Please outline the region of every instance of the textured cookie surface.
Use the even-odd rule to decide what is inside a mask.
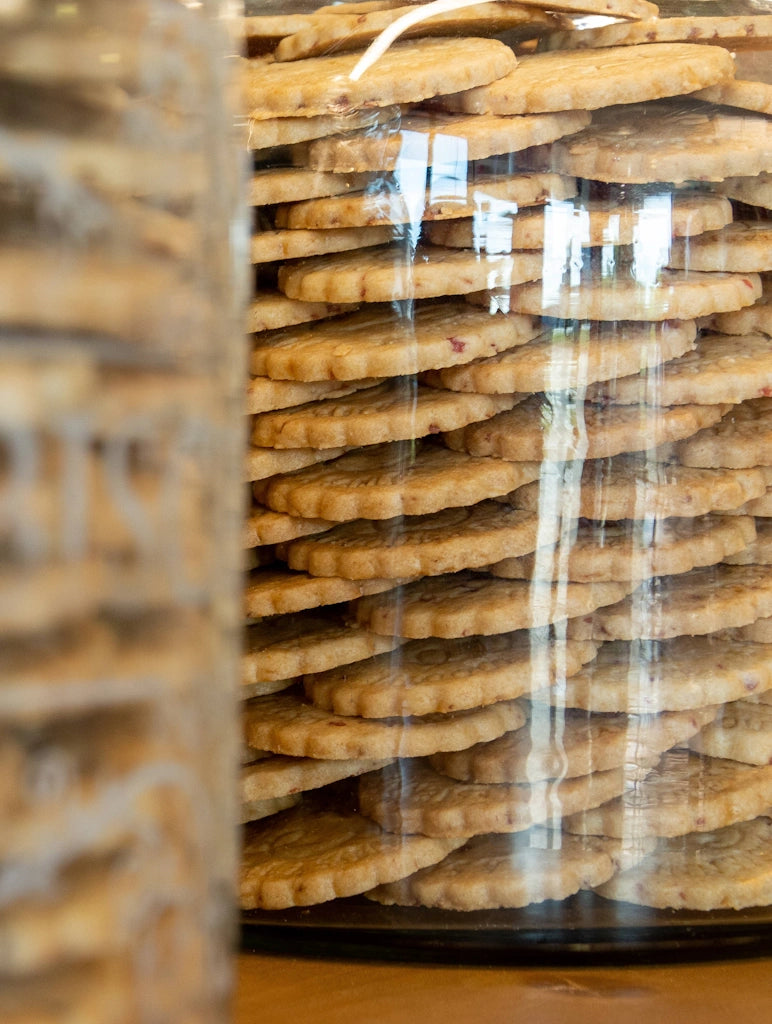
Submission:
[[[709,832],[721,827],[754,818],[766,811],[772,799],[772,766],[752,766],[716,758],[701,758],[682,749],[664,754],[657,770],[609,803],[570,817],[564,824],[568,831],[583,834],[600,834],[620,837],[654,835],[664,837],[681,836],[693,832]]]
[[[621,104],[627,104],[690,92],[732,77],[734,72],[731,56],[721,48],[698,47],[687,43],[638,44],[634,49],[609,47],[596,50],[553,51],[519,57],[516,68],[500,80],[444,100],[451,108],[478,113],[517,114],[552,110],[593,109]]]
[[[559,391],[626,376],[676,358],[693,348],[696,332],[695,321],[665,321],[650,323],[616,323],[587,321],[562,324],[549,328],[523,346],[471,362],[462,366],[446,368],[428,375],[428,381],[456,390],[491,393]]]
[[[345,302],[389,302],[401,299],[418,299],[470,293],[485,287],[506,287],[539,278],[542,272],[542,261],[539,254],[524,252],[480,256],[472,252],[445,249],[437,246],[424,246],[412,253],[402,245],[370,248],[366,251],[314,257],[279,267],[279,286],[288,296],[306,301]],[[730,308],[738,308],[739,302]]]
[[[482,567],[496,561],[505,553],[532,551],[538,542],[547,541],[551,535],[546,522],[533,514],[496,501],[487,501],[467,508],[445,509],[427,516],[401,517],[391,520],[359,520],[341,525],[320,535],[289,544],[285,552],[290,568],[305,570],[316,575],[330,575],[348,578],[368,578],[374,575],[404,577],[441,574],[467,568]]]
[[[411,146],[424,148],[427,167],[442,163],[453,144],[465,148],[467,160],[478,160],[494,155],[520,151],[534,145],[544,144],[579,130],[589,124],[590,116],[586,111],[564,111],[516,116],[472,115],[435,111],[406,113],[394,127],[386,126],[382,132],[366,132],[322,139],[309,145],[307,159],[309,166],[318,170],[337,171],[392,170],[399,167],[400,156],[409,139]],[[561,179],[554,176],[546,182],[556,185],[555,198],[564,198],[574,193],[561,184]],[[396,212],[401,207],[397,196],[388,204],[397,223],[406,218]],[[470,190],[486,192],[486,183],[475,179],[468,184]],[[379,198],[383,207],[385,198],[382,188]]]
[[[769,169],[772,140],[772,126],[763,115],[741,113],[686,100],[641,106],[635,104],[611,108],[598,114],[588,128],[566,140],[559,140],[551,146],[553,169],[595,180],[629,183],[703,181],[718,181],[731,176],[754,176]]]
[[[717,716],[713,707],[693,711],[671,712],[649,716],[631,716],[624,713],[603,714],[567,709],[558,720],[538,704],[531,707],[529,721],[519,729],[487,743],[478,744],[466,750],[441,753],[430,757],[430,764],[441,773],[462,781],[499,784],[531,782],[544,779],[570,778],[623,766],[632,779],[655,766],[664,750],[687,740]]]
[[[315,707],[293,691],[255,700],[244,706],[243,725],[246,741],[252,747],[297,757],[309,757],[326,759],[420,757],[445,749],[461,749],[483,739],[491,739],[522,724],[526,716],[517,701],[505,701],[482,708],[445,715],[432,715],[421,718],[391,718],[378,720],[339,716]]]
[[[488,568],[494,575],[510,578],[562,578],[578,582],[594,582],[635,579],[686,572],[698,565],[712,565],[748,548],[756,540],[757,533],[753,516],[709,516],[702,517],[658,520],[653,524],[645,520],[631,520],[609,523],[594,523],[588,520],[580,521],[575,529],[557,545],[541,548],[530,554],[506,558]]]
[[[644,640],[603,642],[594,661],[555,688],[533,692],[532,699],[554,703],[558,706],[602,712],[627,712],[631,714],[655,714],[662,711],[695,709],[766,693],[772,688],[772,673],[765,644],[743,636],[744,629],[699,636],[685,636],[654,642]]]
[[[710,832],[695,832],[687,836],[661,841],[655,850],[634,866],[627,869],[599,887],[597,891],[606,898],[649,906],[707,911],[726,908],[740,909],[745,907],[768,905],[772,899],[772,871],[769,864],[769,851],[772,840],[772,819],[765,814],[751,820],[726,826]]]
[[[310,810],[302,806],[247,830],[242,857],[240,888],[240,903],[243,909],[275,909],[316,904],[342,896],[350,896],[387,881],[395,880],[443,857],[458,844],[451,840],[433,840],[423,836],[405,837],[390,837],[366,819],[354,815],[322,810]]]
[[[359,797],[362,813],[376,821],[385,829],[410,834],[419,833],[441,837],[517,832],[536,824],[555,822],[584,808],[595,807],[617,796],[625,787],[624,771],[611,770],[571,779],[552,780],[530,784],[492,785],[462,782],[440,775],[426,761],[419,761],[390,766],[360,779]]]
[[[628,592],[631,584],[616,583],[555,585],[541,582],[530,584],[524,581],[499,579],[470,572],[460,572],[451,575],[428,577],[403,588],[400,603],[368,597],[358,601],[356,615],[359,622],[376,632],[416,638],[432,637],[458,637],[504,633],[517,629],[532,629],[564,619],[582,615],[605,604],[612,604]]]
[[[549,686],[558,675],[571,675],[594,656],[596,648],[592,642],[571,640],[550,646],[525,632],[498,636],[451,640],[426,639],[405,644],[396,656],[389,654],[337,670],[305,676],[304,687],[307,695],[315,705],[339,714],[380,718],[398,715],[420,715],[451,712],[516,698],[536,687]]]
[[[466,362],[524,344],[538,334],[539,326],[533,317],[515,314],[494,316],[460,301],[450,300],[441,303],[417,306],[411,320],[398,316],[388,307],[379,305],[348,316],[263,336],[255,341],[250,357],[250,368],[254,374],[264,374],[278,380],[310,381],[355,380],[381,376],[394,376]]]
[[[503,907],[521,907],[551,899],[562,900],[581,889],[599,885],[613,875],[622,856],[621,843],[602,837],[583,837],[555,834],[539,825],[521,833],[475,836],[433,868],[427,868],[399,882],[384,885],[366,894],[369,898],[386,905],[421,906],[465,911]]]
[[[727,407],[707,404],[666,407],[613,406],[587,405],[579,410],[561,397],[534,395],[508,411],[501,412],[486,422],[477,423],[446,433],[443,438],[450,448],[477,456],[489,456],[510,460],[548,460],[597,459],[645,449],[693,435],[701,429],[717,422]]]
[[[328,465],[316,466],[255,485],[259,501],[274,509],[302,516],[327,518],[342,521],[359,518],[386,519],[399,515],[418,515],[444,508],[475,504],[485,498],[506,493],[539,476],[538,463],[511,463],[485,458],[478,458],[432,446],[407,448],[398,443],[350,452]]]
[[[338,398],[330,398],[264,414],[255,420],[252,431],[253,444],[281,449],[362,446],[415,438],[437,433],[472,422],[487,419],[517,403],[519,395],[496,396],[474,395],[425,387],[408,378],[397,379]]]
[[[516,63],[511,50],[498,41],[478,38],[458,39],[422,40],[394,44],[369,72],[356,79],[350,77],[358,62],[358,54],[328,55],[291,63],[279,62],[245,62],[243,70],[244,104],[252,118],[340,114],[363,107],[383,107],[396,103],[414,102],[449,90],[473,87],[506,74]]]

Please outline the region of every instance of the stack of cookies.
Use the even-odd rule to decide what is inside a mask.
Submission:
[[[563,0],[559,3],[482,3],[452,12],[384,0],[246,18],[245,82],[254,212],[247,473],[252,501],[244,532],[250,567],[245,588],[243,819],[247,824],[240,888],[244,909],[277,910],[359,895],[383,903],[473,911],[565,900],[585,888],[613,901],[700,911],[772,903],[772,583],[769,518],[772,511],[772,85],[738,79],[733,52],[772,44],[772,14],[723,17],[713,11],[668,19],[646,0]]]
[[[169,1020],[212,1021],[228,986],[222,962],[229,949],[225,896],[236,857],[228,798],[233,727],[224,684],[236,674],[229,642],[238,623],[238,520],[231,493],[238,486],[241,374],[233,368],[240,345],[227,314],[229,279],[224,163],[224,115],[212,77],[220,67],[210,21],[182,4],[146,1],[120,6],[101,0],[63,6],[23,1],[0,4],[0,977],[0,1018],[7,1024],[70,1020],[95,1024]]]

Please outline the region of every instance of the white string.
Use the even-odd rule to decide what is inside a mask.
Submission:
[[[381,57],[397,38],[414,25],[430,17],[479,4],[482,0],[433,0],[433,2],[417,5],[416,9],[400,17],[380,33],[370,45],[349,75],[350,80],[356,81]]]

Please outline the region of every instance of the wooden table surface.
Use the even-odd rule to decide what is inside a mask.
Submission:
[[[560,968],[415,964],[319,959],[259,953],[239,956],[234,1024],[520,1024],[708,1024],[765,1024],[772,1021],[772,958],[624,967],[587,966]]]

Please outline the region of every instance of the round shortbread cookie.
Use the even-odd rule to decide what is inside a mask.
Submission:
[[[246,333],[258,333],[322,320],[356,308],[349,304],[338,304],[323,302],[308,303],[303,301],[290,299],[277,291],[261,289],[257,296],[249,303],[246,319]]]
[[[487,833],[509,833],[525,830],[535,824],[556,823],[562,818],[599,805],[619,795],[625,788],[624,772],[619,768],[571,779],[550,780],[527,784],[491,785],[462,782],[441,775],[426,762],[420,761],[402,761],[359,779],[359,801],[361,812],[389,831],[404,834],[420,833],[438,837],[467,837]]]
[[[372,378],[340,382],[336,380],[322,380],[311,382],[297,382],[293,380],[276,380],[263,376],[252,376],[248,378],[246,390],[246,412],[251,415],[294,406],[329,398],[338,398],[380,383],[380,379]]]
[[[384,223],[414,223],[418,220],[433,221],[471,217],[479,212],[481,204],[501,205],[510,204],[520,207],[529,207],[551,201],[569,199],[577,193],[575,179],[544,172],[527,172],[511,176],[475,174],[469,177],[464,189],[456,179],[444,196],[441,188],[424,190],[423,181],[417,189],[410,189],[410,182],[400,181],[399,189],[387,186],[321,199],[301,201],[279,207],[276,212],[276,225],[290,228],[322,228],[338,226],[360,226]]]
[[[356,777],[366,772],[384,767],[390,762],[386,759],[360,758],[356,759],[326,760],[310,758],[295,758],[282,755],[270,755],[240,768],[239,793],[243,803],[261,799],[278,799],[319,788],[343,779]]]
[[[726,826],[707,833],[701,832],[661,841],[656,849],[634,866],[625,870],[597,888],[599,894],[609,899],[655,907],[707,911],[729,908],[737,910],[752,906],[767,906],[772,900],[772,872],[769,865],[769,851],[772,840],[772,818],[762,815],[751,820]]]
[[[697,517],[713,511],[737,510],[750,500],[766,493],[766,481],[760,469],[697,468],[657,461],[642,453],[617,456],[609,460],[569,464],[567,476],[559,466],[552,474],[544,467],[541,480],[518,489],[512,500],[516,507],[554,516],[556,509],[570,508],[574,515],[600,521],[659,519],[673,517]]]
[[[581,110],[512,116],[484,115],[466,115],[441,111],[409,112],[381,132],[362,132],[324,138],[309,145],[305,160],[310,167],[322,171],[389,171],[399,167],[408,146],[421,156],[427,167],[446,162],[451,154],[463,148],[465,161],[481,160],[490,156],[521,151],[535,145],[542,145],[578,131],[590,123],[590,114]],[[406,208],[415,207],[415,201],[407,207],[399,202],[399,195],[386,197],[382,186],[373,196],[404,221]],[[485,193],[484,183],[473,180],[469,182],[469,193],[478,189]],[[418,181],[419,194],[423,193],[424,181],[422,176]],[[415,189],[415,185],[407,180],[402,186]]]
[[[570,833],[604,835],[620,838],[654,836],[665,837],[682,836],[692,832],[705,832],[757,817],[772,805],[772,765],[752,766],[717,758],[700,757],[683,749],[666,752],[657,769],[608,803],[582,812],[564,821],[564,827]]]
[[[700,236],[689,240],[677,239],[673,241],[667,263],[671,267],[702,271],[751,272],[772,271],[772,225],[766,221],[736,220],[720,229],[706,232]]]
[[[522,209],[508,216],[503,225],[501,213],[493,209],[490,214],[476,210],[474,217],[429,225],[427,239],[433,244],[497,252],[519,249],[544,248],[550,244],[554,234],[560,231],[560,246],[569,252],[574,246],[631,245],[642,230],[651,231],[652,206],[640,200],[616,200],[584,199],[557,203],[552,198],[544,209]],[[662,213],[663,223],[674,238],[695,235],[722,228],[732,220],[732,208],[727,197],[706,193],[675,192]],[[700,268],[695,265],[692,269],[743,269],[747,268]]]
[[[266,545],[274,545],[287,542],[307,535],[322,532],[334,526],[332,522],[320,519],[307,519],[273,511],[253,505],[249,510],[242,528],[242,546],[247,549]]]
[[[525,632],[489,637],[479,637],[440,641],[436,639],[420,640],[405,644],[396,654],[386,654],[355,665],[303,677],[306,696],[317,706],[337,714],[377,718],[448,713],[516,698],[537,687],[551,685],[559,674],[570,675],[595,656],[596,646],[591,642],[565,641],[552,647]]]
[[[253,264],[270,263],[282,260],[293,260],[333,253],[346,252],[384,244],[392,239],[390,226],[378,226],[313,230],[295,230],[273,229],[257,232],[252,235],[250,243],[250,257]]]
[[[355,611],[357,622],[375,632],[417,639],[428,637],[462,637],[503,633],[521,629],[533,629],[566,619],[584,615],[604,605],[618,602],[633,585],[619,583],[554,585],[547,583],[504,580],[467,571],[454,574],[424,578],[401,589],[399,601],[379,600],[374,596],[364,598],[357,603]]]
[[[610,641],[602,644],[594,661],[551,689],[532,692],[531,699],[552,703],[561,708],[579,708],[593,712],[647,714],[695,709],[741,699],[768,691],[772,686],[772,665],[765,645],[741,638],[744,629],[700,636],[683,636],[661,641]]]
[[[451,96],[444,96],[440,102],[450,109],[479,114],[520,114],[578,109],[592,110],[620,104],[629,104],[692,92],[722,82],[734,75],[732,56],[720,47],[707,48],[688,43],[658,43],[619,48],[611,47],[589,50],[553,51],[520,56],[516,68],[497,81]]]
[[[494,289],[470,296],[470,301],[487,307],[493,311],[499,309],[572,320],[625,321],[652,321],[672,319],[692,319],[752,305],[761,296],[761,281],[757,274],[746,275],[692,271],[661,270],[655,280],[644,282],[628,275],[622,267],[613,276],[599,277],[588,263],[583,281],[534,281],[514,287],[507,293],[496,294]]]
[[[388,881],[393,881],[446,856],[458,843],[451,840],[434,840],[423,836],[399,837],[385,835],[376,825],[359,816],[301,805],[260,825],[247,829],[242,854],[239,900],[242,909],[276,909],[317,904],[339,897],[351,896]]]
[[[532,551],[539,542],[547,543],[550,537],[549,524],[535,515],[495,501],[488,501],[469,507],[444,509],[427,516],[402,517],[392,520],[359,520],[341,525],[315,538],[288,544],[285,556],[290,567],[323,576],[331,575],[346,578],[368,578],[375,575],[404,577],[441,574],[467,568],[480,568],[496,561],[506,553]]]
[[[334,54],[291,63],[243,61],[243,101],[246,112],[253,118],[342,114],[359,108],[384,107],[397,103],[411,103],[439,94],[484,84],[508,73],[517,64],[512,50],[496,39],[468,38],[424,39],[395,43],[368,71],[357,78],[351,77],[359,61],[359,54]]]
[[[731,50],[746,45],[753,45],[768,39],[772,42],[772,15],[752,14],[729,16],[702,16],[698,14],[687,16],[666,16],[661,4],[659,16],[635,21],[618,22],[597,27],[580,28],[552,33],[543,38],[540,44],[543,48],[554,50],[634,45],[658,42],[682,42],[716,44]]]
[[[715,708],[703,708],[697,711],[669,712],[651,716],[635,716],[624,713],[604,714],[568,709],[557,715],[546,706],[535,704],[530,711],[529,721],[523,727],[487,743],[478,744],[466,750],[436,754],[430,757],[430,763],[440,773],[461,781],[490,784],[525,783],[547,779],[570,778],[623,767],[629,779],[638,777],[656,765],[664,751],[688,740],[716,717]]]
[[[696,332],[695,321],[663,321],[648,323],[619,323],[579,321],[555,324],[524,346],[457,367],[442,369],[426,376],[427,382],[455,390],[488,393],[563,391],[640,372],[682,355],[694,347]]]
[[[734,78],[732,80],[700,90],[694,94],[694,98],[700,99],[706,102],[745,109],[765,114],[772,114],[772,84],[755,81],[747,81]]]
[[[367,108],[360,110],[347,110],[341,113],[310,116],[296,116],[247,118],[247,134],[246,145],[249,150],[269,149],[278,146],[296,145],[337,133],[364,128],[375,129],[399,117],[399,106],[388,106],[381,108]]]
[[[769,169],[772,158],[772,123],[764,115],[734,113],[722,108],[684,99],[679,101],[612,107],[593,116],[593,124],[576,135],[550,145],[550,169],[594,180],[630,183],[704,181],[719,181],[731,176],[754,176]]]
[[[758,765],[772,765],[772,705],[741,700],[723,706],[714,721],[708,724],[695,736],[691,738],[689,745],[692,750],[709,756]]]
[[[705,429],[678,445],[677,456],[683,466],[703,467],[722,466],[736,468],[748,468],[772,464],[772,397],[761,397],[735,405],[716,425]]]
[[[335,320],[282,331],[257,339],[250,355],[251,373],[279,379],[318,381],[357,380],[375,376],[396,376],[464,363],[525,344],[537,335],[540,328],[538,319],[517,314],[493,316],[462,301],[447,301],[418,305],[409,319],[394,312],[391,307],[378,305]]]
[[[413,439],[462,427],[470,423],[487,420],[504,410],[510,409],[523,397],[518,395],[485,396],[435,389],[419,384],[411,377],[402,377],[341,397],[329,398],[258,416],[253,422],[251,440],[254,445],[284,449],[311,447],[324,449],[345,446],[364,446]],[[701,422],[697,429],[707,424]]]
[[[739,565],[746,564],[772,565],[772,520],[760,517],[754,521],[756,536],[744,549],[736,553],[723,556],[722,560],[729,564],[735,564]]]
[[[346,452],[346,448],[314,449],[309,448],[286,450],[279,450],[249,445],[244,455],[244,468],[243,477],[245,481],[260,481],[278,474],[292,472],[338,458]]]
[[[326,465],[314,466],[255,484],[255,495],[261,503],[275,510],[306,517],[345,521],[355,519],[388,519],[401,515],[421,515],[445,508],[473,505],[484,499],[504,494],[539,477],[538,463],[508,463],[498,459],[477,458],[436,446],[395,442],[394,444],[353,451]]]
[[[289,794],[284,796],[271,798],[258,798],[248,801],[242,801],[240,808],[240,825],[268,818],[299,804],[301,798],[299,794]]]
[[[450,10],[426,17],[405,29],[400,38],[432,36],[492,35],[504,32],[515,34],[515,38],[532,39],[544,32],[559,26],[560,20],[543,10],[512,4],[478,2],[464,9]],[[339,52],[363,48],[405,14],[415,10],[414,6],[400,6],[390,9],[353,14],[340,14],[334,17],[317,17],[280,41],[273,52],[277,61],[292,61],[333,52]]]
[[[390,302],[402,299],[417,299],[474,292],[484,288],[505,288],[540,278],[543,269],[541,254],[529,252],[490,255],[423,245],[413,252],[400,243],[395,245],[328,256],[310,257],[279,268],[279,288],[291,297],[307,301],[358,302]],[[741,303],[735,301],[730,308],[739,308]]]
[[[752,206],[756,206],[772,211],[772,173],[767,172],[754,177],[731,177],[715,184],[715,190],[730,199]]]
[[[584,400],[591,402],[609,401],[621,404],[649,403],[664,406],[678,406],[684,404],[713,405],[720,402],[735,405],[746,400],[772,394],[772,340],[763,334],[730,335],[703,333],[697,340],[695,349],[661,366],[652,374],[624,377],[589,388]]]
[[[491,739],[522,725],[526,715],[518,701],[506,701],[446,715],[430,715],[418,718],[367,719],[334,715],[310,704],[294,691],[256,699],[244,705],[243,726],[245,740],[250,746],[292,756],[327,759],[421,757],[443,750],[462,749],[484,739]]]
[[[246,576],[243,593],[243,606],[246,616],[252,618],[289,613],[352,600],[362,596],[398,586],[402,581],[373,579],[354,581],[331,577],[315,577],[308,574],[271,566],[253,571]]]
[[[245,630],[241,666],[242,679],[245,684],[265,680],[281,680],[312,672],[319,672],[393,650],[402,642],[397,638],[378,636],[346,620],[337,608],[324,612],[294,614],[248,625]]]
[[[540,903],[546,900],[563,900],[580,890],[596,887],[616,873],[623,852],[620,842],[603,837],[576,837],[536,826],[521,833],[475,836],[434,867],[428,867],[405,879],[381,886],[365,894],[368,898],[384,905],[419,906],[461,911],[522,907]]]
[[[624,453],[639,451],[691,436],[704,427],[717,423],[728,408],[724,405],[682,405],[673,407],[596,405],[579,406],[562,394],[553,395],[533,395],[510,410],[499,413],[488,420],[444,433],[443,438],[449,448],[476,456],[490,456],[505,460],[524,461],[590,459],[601,459]]]
[[[698,566],[712,565],[722,561],[730,562],[734,553],[748,550],[757,535],[754,519],[750,516],[707,515],[703,517],[649,520],[629,520],[598,523],[582,519],[566,532],[557,544],[549,545],[522,556],[510,556],[488,567],[493,575],[514,579],[563,579],[578,582],[626,581],[687,572]],[[751,557],[740,564],[751,564]]]
[[[319,197],[338,197],[365,187],[367,183],[367,176],[363,175],[329,173],[298,167],[259,168],[253,173],[248,186],[247,202],[252,206],[262,206],[297,202],[303,200],[313,200]],[[294,227],[335,227],[352,226],[340,222],[333,224],[294,224],[282,223],[277,219],[276,226],[281,228]]]
[[[656,577],[641,584],[638,589],[617,604],[599,609],[593,616],[592,636],[600,640],[663,639],[686,635],[707,634],[726,628],[748,625],[758,618],[772,615],[772,576],[766,566],[740,566],[719,565],[697,568],[676,576]]]

